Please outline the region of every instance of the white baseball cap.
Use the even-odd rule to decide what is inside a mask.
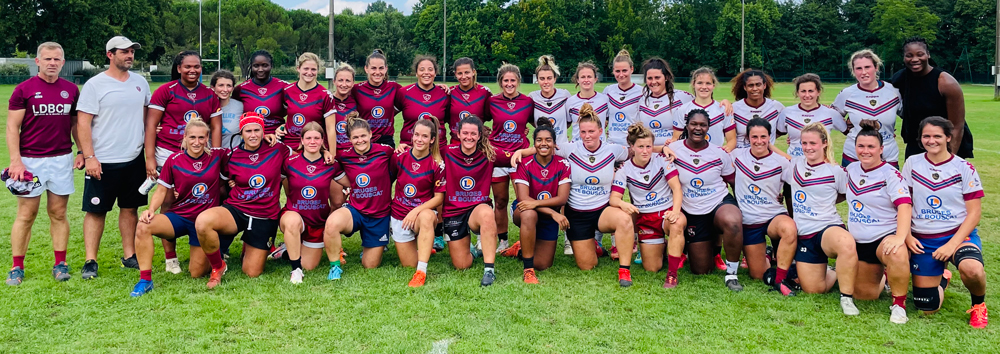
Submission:
[[[138,49],[142,47],[139,43],[135,43],[123,36],[115,36],[108,41],[106,45],[106,51],[110,51],[113,49],[122,49],[131,48]]]

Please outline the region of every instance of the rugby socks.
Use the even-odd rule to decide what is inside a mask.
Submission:
[[[893,301],[893,305],[897,305],[905,309],[906,307],[905,303],[906,301],[906,295],[898,296],[893,295],[892,297]]]
[[[165,258],[168,259],[176,259],[177,257],[177,256],[176,252],[165,252]]]
[[[221,255],[220,250],[215,251],[206,255],[213,269],[222,269],[224,265],[224,262]]]
[[[292,268],[293,271],[297,269],[302,269],[301,262],[301,258],[298,259],[292,260],[290,260],[290,261]]]
[[[424,262],[418,261],[417,267],[417,271],[421,271],[426,273],[427,269],[427,262]]]
[[[630,265],[619,265],[619,269],[631,270],[630,269]]]
[[[330,262],[330,266],[331,268],[338,267],[338,268],[341,267],[340,261],[338,258],[338,260]]]
[[[853,300],[853,295],[849,294],[840,293],[841,298],[849,298]]]
[[[677,277],[677,272],[679,268],[682,258],[668,255],[668,276]]]
[[[726,274],[729,275],[736,275],[739,268],[740,262],[738,261],[734,262],[726,261]]]
[[[152,269],[148,270],[141,270],[140,273],[140,279],[143,280],[148,281],[152,281],[151,276]]]
[[[501,232],[503,233],[498,233],[498,237],[500,241],[504,241],[508,240],[508,232]]]
[[[66,256],[67,252],[68,251],[65,250],[61,251],[54,251],[55,263],[54,265],[57,265],[61,263],[66,261]]]
[[[775,281],[774,279],[775,284],[781,284],[781,283],[787,276],[788,271],[789,270],[778,267],[776,270]]]
[[[25,256],[13,256],[13,266],[11,267],[19,267],[24,270],[24,260]]]
[[[533,257],[522,257],[523,266],[525,270],[534,268]]]
[[[494,267],[494,263],[484,263],[485,268],[484,269],[484,274],[486,273],[493,272],[495,271]]]
[[[976,306],[976,305],[984,303],[985,299],[985,294],[983,295],[971,295],[971,298],[972,306]]]

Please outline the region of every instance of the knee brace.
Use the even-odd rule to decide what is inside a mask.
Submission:
[[[913,289],[913,300],[916,308],[922,311],[934,311],[938,310],[941,304],[941,297],[938,287],[927,288],[915,287]]]
[[[963,261],[967,259],[973,259],[977,261],[982,264],[984,264],[983,256],[979,248],[971,245],[966,245],[961,247],[957,250],[953,256],[953,264],[957,267]]]

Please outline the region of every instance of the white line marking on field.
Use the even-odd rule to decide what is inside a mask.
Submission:
[[[992,150],[984,149],[977,147],[975,147],[974,150],[979,151],[983,151],[993,153],[1000,154],[1000,151],[996,151]]]
[[[432,348],[427,354],[447,354],[449,345],[456,340],[453,338],[447,338],[433,343]]]

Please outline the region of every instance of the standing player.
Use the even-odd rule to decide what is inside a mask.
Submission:
[[[682,191],[677,172],[673,165],[654,153],[653,133],[641,123],[636,123],[629,127],[628,142],[635,155],[616,172],[609,205],[619,208],[636,219],[643,262],[643,266],[647,271],[656,272],[662,268],[665,250],[668,256],[668,272],[663,288],[672,288],[677,286],[677,271],[684,248],[684,229],[687,221],[681,211],[682,205]],[[621,257],[627,260],[631,259],[631,249],[627,243],[622,243],[624,251]],[[629,192],[631,204],[624,202],[623,198],[626,188]],[[669,237],[665,245],[665,235]]]
[[[358,110],[352,92],[355,84],[354,79],[355,71],[353,67],[342,62],[335,72],[335,89],[333,96],[335,107],[335,114],[326,117],[327,147],[329,152],[334,158],[338,151],[350,148],[352,145],[347,132],[347,115]],[[331,205],[332,211],[340,208],[346,199],[343,186],[339,183],[334,183],[330,185]]]
[[[384,52],[380,49],[376,49],[367,56],[364,69],[367,75],[367,81],[355,85],[352,93],[357,105],[357,109],[361,118],[369,122],[372,131],[371,142],[394,147],[395,143],[393,136],[395,132],[394,124],[397,111],[395,105],[396,92],[401,89],[401,85],[393,81],[387,81],[387,61]]]
[[[391,159],[392,164],[398,173],[394,196],[392,201],[390,225],[400,262],[403,266],[418,268],[409,284],[410,287],[421,287],[425,282],[428,262],[433,250],[433,243],[438,216],[436,210],[444,201],[445,181],[444,177],[445,169],[439,142],[444,136],[439,130],[440,126],[436,117],[428,116],[417,121],[414,126],[412,139],[413,147],[407,151],[394,154]]]
[[[554,136],[555,144],[559,144],[569,142],[568,133],[568,111],[566,107],[567,100],[571,95],[568,90],[554,87],[560,74],[559,69],[551,55],[544,55],[538,58],[539,64],[534,71],[539,85],[540,90],[531,92],[529,96],[534,102],[534,116],[536,120],[535,125],[544,118],[550,122],[550,126],[555,132]]]
[[[498,151],[508,155],[520,149],[530,146],[527,138],[528,126],[536,124],[533,115],[534,102],[531,98],[518,92],[521,79],[519,67],[509,64],[505,64],[498,69],[498,81],[501,85],[502,93],[491,96],[488,100],[488,113],[493,121],[493,128],[490,137],[491,143]],[[492,178],[492,190],[495,203],[494,207],[499,241],[496,252],[501,252],[509,248],[508,235],[509,224],[508,220],[507,207],[509,199],[510,175],[515,169],[511,167],[494,167]]]
[[[241,231],[243,244],[242,271],[252,278],[258,277],[263,271],[270,247],[270,241],[276,234],[279,224],[280,207],[279,202],[279,189],[281,185],[282,164],[291,154],[291,150],[281,142],[271,146],[264,144],[264,119],[255,112],[246,112],[241,119],[242,145],[230,151],[222,162],[222,175],[232,187],[229,196],[223,204],[200,213],[195,221],[199,241],[211,265],[212,269],[207,285],[210,289],[219,285],[228,267],[221,254],[219,246],[229,244]]]
[[[823,105],[818,101],[822,91],[822,82],[817,74],[807,73],[797,77],[793,81],[795,88],[795,95],[799,100],[799,104],[786,107],[780,113],[776,124],[778,132],[788,136],[788,144],[787,153],[793,158],[802,157],[801,132],[806,125],[816,122],[821,123],[829,132],[833,129],[845,134],[848,130],[848,125],[841,114],[834,109]]]
[[[317,82],[318,68],[323,67],[323,63],[316,54],[306,52],[299,56],[297,60],[298,81],[285,87],[283,91],[283,104],[286,108],[287,122],[280,127],[277,133],[284,143],[294,150],[299,149],[305,125],[311,122],[316,122],[323,125],[327,118],[336,112],[335,103],[329,91]]]
[[[771,98],[774,82],[770,76],[759,70],[747,69],[732,79],[732,92],[736,100],[733,106],[733,115],[736,127],[736,134],[737,148],[748,148],[750,144],[747,134],[747,125],[752,118],[761,118],[767,121],[772,130],[768,133],[771,137],[771,145],[775,142],[777,135],[775,130],[778,116],[784,107],[781,103]]]
[[[609,108],[608,115],[609,119],[608,128],[608,137],[609,141],[623,146],[627,145],[628,127],[637,121],[640,99],[643,95],[643,87],[631,82],[631,76],[634,71],[634,64],[628,50],[622,49],[614,58],[612,64],[612,72],[618,85],[609,85],[603,90],[603,94],[608,96]]]
[[[339,280],[343,272],[339,259],[342,245],[342,235],[349,237],[356,232],[360,233],[363,250],[361,261],[362,266],[371,269],[380,265],[384,248],[389,243],[391,198],[390,189],[396,172],[390,161],[393,152],[391,147],[372,142],[372,130],[368,122],[354,113],[348,116],[347,127],[353,147],[338,152],[337,161],[347,178],[340,177],[336,180],[345,188],[350,188],[350,194],[343,208],[338,209],[332,213],[326,221],[324,233],[324,242],[328,259],[338,261],[331,261],[328,280]]]
[[[735,124],[731,107],[725,107],[714,100],[713,93],[718,81],[713,69],[706,67],[702,67],[691,72],[691,85],[696,94],[693,101],[686,103],[678,109],[673,110],[674,141],[681,139],[678,133],[686,130],[687,118],[690,112],[701,109],[709,114],[709,126],[705,137],[708,142],[714,145],[723,147],[727,153],[733,151],[736,146],[736,139]]]
[[[279,226],[282,231],[287,252],[292,267],[290,282],[294,284],[302,283],[303,269],[311,270],[317,267],[321,260],[324,247],[324,229],[327,218],[331,213],[333,201],[331,185],[338,184],[335,180],[344,176],[338,164],[325,164],[323,160],[324,138],[325,133],[318,122],[313,121],[305,124],[301,131],[300,146],[301,153],[287,158],[282,164],[282,174],[286,176],[287,182],[285,195],[287,199],[279,220]]]
[[[190,249],[189,270],[192,278],[202,277],[209,273],[209,262],[199,242],[194,221],[200,213],[220,204],[220,174],[226,150],[209,148],[210,128],[201,118],[193,118],[185,124],[181,151],[173,154],[167,159],[158,177],[159,188],[155,191],[149,208],[143,212],[137,225],[136,238],[136,251],[140,272],[140,279],[130,294],[134,298],[153,290],[152,273],[152,261],[154,254],[153,236],[173,242],[178,238],[187,236]],[[155,213],[167,198],[176,194],[175,203],[170,209],[159,214]]]
[[[214,73],[210,80],[211,89],[214,91],[219,100],[221,111],[222,127],[221,142],[221,147],[231,149],[243,143],[239,133],[239,121],[243,112],[243,103],[231,97],[234,91],[236,79],[232,73],[226,70],[219,70]]]
[[[875,128],[866,125],[856,136],[856,151],[860,161],[849,165],[846,169],[848,186],[846,195],[849,206],[848,227],[855,240],[859,262],[855,284],[855,297],[864,300],[877,300],[888,281],[893,299],[890,321],[901,325],[908,321],[905,309],[906,296],[910,278],[909,263],[909,254],[905,246],[905,239],[910,236],[912,205],[909,189],[899,171],[882,160],[882,136]]]
[[[977,229],[982,213],[982,200],[984,194],[981,180],[974,166],[967,161],[951,153],[954,125],[948,120],[941,117],[928,117],[919,126],[920,143],[927,153],[914,155],[906,160],[903,169],[903,175],[912,190],[914,201],[912,235],[906,242],[912,254],[910,259],[913,276],[913,300],[917,308],[925,313],[936,313],[943,303],[944,289],[948,284],[950,273],[946,268],[948,262],[954,264],[971,296],[972,308],[966,312],[971,314],[969,323],[972,327],[982,329],[988,325],[988,313],[985,302],[986,284],[981,241]]]
[[[413,70],[417,76],[417,82],[397,90],[395,96],[395,105],[402,114],[403,126],[400,135],[400,142],[410,145],[414,127],[417,121],[431,116],[436,117],[445,117],[448,112],[450,100],[448,94],[443,87],[437,85],[433,82],[437,74],[437,60],[434,56],[421,55],[414,58]],[[439,130],[440,139],[445,139],[445,128],[443,124]]]
[[[719,253],[718,239],[721,239],[726,251],[725,275],[725,284],[730,290],[739,292],[743,289],[737,278],[740,256],[743,245],[742,214],[735,199],[729,192],[725,185],[734,183],[735,171],[731,157],[723,148],[710,143],[708,137],[711,126],[708,111],[696,109],[689,113],[684,120],[685,128],[678,136],[681,140],[671,143],[669,147],[675,154],[674,163],[677,167],[681,184],[684,188],[682,210],[687,221],[686,238],[692,274],[705,274],[711,271],[713,260]]]
[[[660,58],[654,57],[646,60],[642,65],[642,70],[645,80],[642,97],[638,103],[638,114],[636,121],[640,122],[652,132],[654,140],[654,152],[662,152],[664,146],[673,140],[673,112],[677,110],[683,105],[692,101],[694,97],[683,91],[673,90],[673,74],[667,62]]]
[[[569,140],[573,142],[580,140],[580,134],[579,121],[581,114],[582,106],[589,103],[603,126],[607,126],[609,109],[607,95],[596,92],[594,86],[598,79],[598,70],[596,66],[589,61],[585,61],[578,64],[576,71],[572,77],[572,81],[579,90],[577,94],[569,97],[566,104],[572,129],[572,138]],[[601,138],[603,141],[604,137],[602,134]]]
[[[784,171],[791,167],[788,159],[775,153],[771,148],[772,144],[770,123],[763,118],[751,118],[746,125],[746,136],[750,144],[748,148],[739,148],[732,153],[733,161],[736,168],[734,191],[743,216],[743,249],[751,278],[760,279],[764,276],[767,266],[765,236],[769,236],[774,246],[777,260],[777,266],[773,288],[785,296],[793,295],[793,287],[784,281],[795,255],[797,240],[797,232],[794,220],[789,216],[782,204],[782,194],[785,184],[782,178]]]
[[[459,84],[448,88],[450,103],[447,121],[451,133],[450,144],[456,144],[460,143],[459,122],[466,117],[473,116],[487,118],[487,100],[492,94],[488,88],[476,82],[477,73],[474,61],[467,57],[461,57],[454,62],[454,73]]]
[[[271,54],[264,50],[258,50],[250,55],[250,64],[246,69],[247,77],[245,81],[240,84],[235,97],[243,103],[245,112],[254,112],[264,119],[264,135],[274,135],[278,127],[284,124],[286,111],[284,104],[283,90],[291,84],[286,81],[272,77],[273,60]]]
[[[840,304],[845,315],[858,315],[859,311],[852,300],[858,259],[854,239],[844,226],[835,205],[844,200],[847,187],[846,174],[843,168],[833,162],[833,150],[829,133],[821,123],[813,122],[803,127],[801,139],[804,156],[793,160],[791,168],[783,171],[783,179],[791,185],[794,212],[793,216],[798,232],[798,250],[795,257],[797,273],[802,290],[807,293],[826,293],[839,281],[840,293]],[[827,268],[829,257],[836,258],[836,273]]]
[[[864,124],[874,124],[882,135],[885,144],[883,159],[890,164],[898,168],[899,148],[895,139],[895,126],[897,113],[901,112],[901,104],[898,91],[889,83],[879,80],[878,72],[882,67],[882,63],[878,56],[868,49],[863,49],[852,54],[849,65],[857,81],[856,85],[849,86],[840,92],[832,106],[856,124],[847,135],[843,150],[842,166],[846,166],[850,163],[858,160],[855,150],[855,139]]]
[[[6,130],[7,147],[10,154],[10,166],[6,172],[15,180],[37,182],[36,186],[30,193],[17,198],[17,216],[11,228],[11,246],[13,265],[6,281],[7,285],[20,285],[24,276],[24,260],[42,193],[47,191],[47,210],[50,221],[50,231],[55,260],[51,275],[59,282],[70,279],[69,268],[65,260],[69,234],[69,227],[66,210],[69,196],[75,192],[73,177],[74,157],[72,150],[71,133],[79,145],[79,139],[75,137],[77,119],[76,104],[80,95],[76,85],[58,77],[65,62],[63,48],[56,42],[45,42],[38,46],[35,62],[39,69],[38,75],[27,80],[16,87],[9,101]]]

